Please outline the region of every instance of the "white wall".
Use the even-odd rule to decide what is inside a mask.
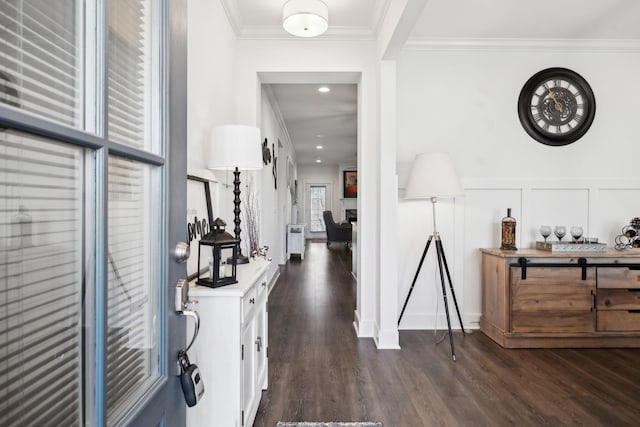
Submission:
[[[188,7],[188,106],[184,106],[188,109],[188,166],[190,170],[206,169],[208,152],[206,146],[211,129],[217,125],[236,123],[235,114],[236,103],[235,52],[237,44],[235,36],[226,18],[225,12],[218,1],[202,0],[190,0]]]
[[[544,48],[503,49],[499,47],[451,50],[444,46],[403,51],[397,63],[398,98],[398,134],[397,157],[401,165],[406,165],[417,153],[443,151],[450,153],[465,189],[465,197],[438,203],[437,219],[466,325],[476,327],[481,311],[480,257],[477,248],[500,246],[499,223],[509,206],[518,221],[517,244],[521,247],[530,247],[539,237],[537,230],[540,225],[582,225],[589,235],[611,244],[614,236],[632,217],[640,214],[640,179],[630,160],[640,156],[637,131],[634,125],[640,116],[640,82],[636,77],[640,68],[640,52],[636,49],[608,52],[596,49]],[[517,117],[517,99],[522,86],[537,71],[554,66],[561,66],[574,70],[587,79],[596,95],[597,107],[595,119],[589,132],[579,141],[565,147],[550,147],[534,141],[523,130]],[[399,305],[404,301],[431,228],[431,208],[428,202],[404,201],[400,198],[398,206],[399,246],[406,249],[398,255]],[[445,327],[441,299],[434,288],[439,279],[436,275],[433,252],[419,277],[401,328],[431,328],[435,322],[436,302],[440,302],[438,328]]]
[[[291,222],[291,195],[287,183],[287,162],[290,158],[294,166],[294,178],[295,176],[295,153],[292,152],[292,148],[285,131],[281,126],[282,121],[278,111],[271,102],[269,95],[266,90],[262,90],[260,127],[262,134],[262,139],[267,138],[269,149],[275,148],[275,153],[272,152],[272,160],[261,172],[262,189],[260,194],[262,202],[261,223],[261,238],[262,244],[269,245],[269,254],[275,262],[271,266],[272,274],[274,274],[279,264],[286,264],[286,225]],[[277,157],[277,191],[275,187],[273,175],[274,157]]]
[[[188,117],[188,173],[210,179],[216,183],[212,185],[214,196],[212,203],[214,219],[218,216],[227,222],[227,230],[233,233],[233,189],[230,185],[233,180],[233,174],[219,171],[214,172],[206,169],[209,155],[208,143],[211,130],[216,125],[236,123],[235,116],[236,95],[235,88],[235,51],[237,42],[233,31],[219,2],[204,0],[190,0],[188,10],[188,103],[187,107]]]

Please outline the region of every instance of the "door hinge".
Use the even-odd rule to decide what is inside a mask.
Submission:
[[[265,357],[268,358],[269,357],[268,354],[269,347],[267,345],[266,349],[266,353]]]
[[[244,427],[244,412],[242,409],[241,414],[241,423]]]
[[[241,345],[241,360],[244,360],[244,345]]]
[[[269,303],[267,300],[266,305],[266,307],[265,312],[268,313],[269,311]]]

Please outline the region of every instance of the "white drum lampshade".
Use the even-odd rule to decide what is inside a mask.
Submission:
[[[243,170],[253,170],[263,168],[260,129],[256,127],[243,125],[222,125],[214,128],[211,135],[208,168],[213,169],[232,170],[236,168]]]
[[[423,153],[417,155],[414,160],[410,171],[405,191],[405,199],[421,199],[442,198],[459,196],[463,194],[463,189],[459,181],[452,162],[448,154],[444,153]]]
[[[315,37],[324,33],[328,28],[328,6],[321,0],[288,0],[283,7],[283,28],[289,33],[295,36],[302,37]]]

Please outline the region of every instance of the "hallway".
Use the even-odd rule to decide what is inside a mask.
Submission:
[[[355,302],[355,285],[350,273],[351,255],[340,245],[334,244],[328,249],[324,242],[307,242],[306,260],[293,259],[284,267],[269,300],[269,388],[263,395],[254,426],[275,426],[276,421],[382,421],[386,427],[457,426],[499,426],[504,425],[535,426],[584,425],[615,426],[636,425],[640,415],[640,349],[534,350],[504,350],[478,331],[465,335],[455,334],[458,362],[451,362],[448,340],[435,344],[433,331],[400,331],[401,350],[377,350],[372,339],[357,339],[352,325]]]

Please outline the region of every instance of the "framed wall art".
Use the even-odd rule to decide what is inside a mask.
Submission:
[[[192,175],[187,175],[187,211],[186,240],[190,247],[191,255],[187,262],[187,276],[188,280],[192,280],[198,276],[198,272],[205,273],[208,269],[208,257],[201,257],[200,266],[197,265],[198,243],[200,239],[210,231],[210,225],[213,221],[212,196],[210,181],[208,179],[199,177]]]
[[[343,198],[357,198],[357,192],[358,188],[357,179],[357,170],[344,170],[343,173]]]

